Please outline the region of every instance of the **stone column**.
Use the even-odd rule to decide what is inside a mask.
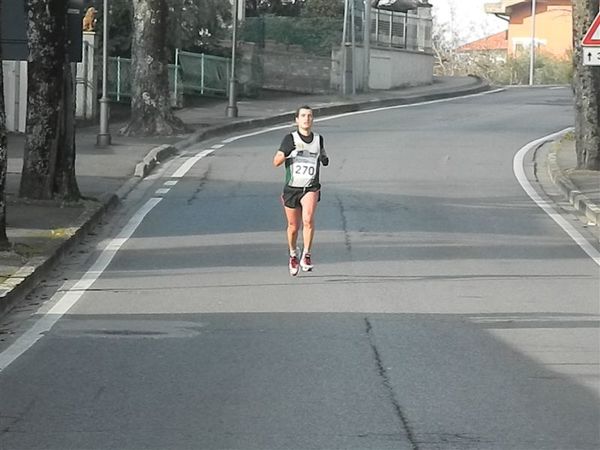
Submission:
[[[6,123],[7,131],[24,133],[26,128],[27,102],[27,61],[2,61],[2,66],[4,81],[4,90]]]
[[[418,5],[417,12],[419,19],[417,30],[417,47],[418,51],[431,52],[432,46],[431,40],[432,30],[432,5],[426,2]]]
[[[96,119],[98,112],[97,104],[98,94],[98,83],[99,75],[98,66],[96,63],[96,56],[99,40],[97,35],[94,31],[88,32],[83,31],[82,61],[77,63],[76,84],[76,117],[80,119]]]

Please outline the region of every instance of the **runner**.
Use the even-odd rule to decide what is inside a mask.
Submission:
[[[297,130],[285,136],[273,160],[274,167],[278,167],[285,163],[285,185],[283,191],[282,200],[287,221],[287,238],[289,249],[289,267],[290,275],[296,276],[301,268],[304,272],[313,270],[311,258],[311,250],[314,234],[314,220],[321,187],[319,179],[320,165],[327,166],[329,162],[323,143],[323,137],[318,134],[312,132],[313,120],[313,111],[309,106],[303,105],[295,111],[295,119]],[[302,223],[304,249],[299,262],[297,252],[297,246],[298,234]]]

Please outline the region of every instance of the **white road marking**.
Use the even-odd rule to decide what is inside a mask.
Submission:
[[[182,178],[198,161],[214,152],[214,149],[210,149],[208,150],[204,150],[200,152],[194,156],[185,161],[179,168],[171,177],[174,178]]]
[[[415,103],[383,107],[345,113],[315,119],[314,122],[320,122],[339,118],[353,115],[364,114],[394,109],[410,108],[418,106],[441,103],[457,100],[487,95],[504,91],[506,90],[502,88],[489,91],[461,96]],[[231,143],[241,139],[258,135],[278,130],[292,127],[292,124],[285,124],[276,126],[229,138],[222,141],[225,144]]]
[[[158,198],[151,198],[137,211],[117,236],[108,243],[92,266],[68,291],[64,292],[53,307],[39,319],[36,323],[5,350],[0,355],[0,373],[4,370],[13,362],[30,348],[51,329],[62,316],[73,306],[101,275],[121,248],[133,234],[146,216],[162,199]]]
[[[178,182],[178,180],[169,180],[164,183],[165,186],[175,186]]]
[[[529,182],[525,173],[524,164],[525,155],[531,150],[549,141],[555,140],[563,135],[572,129],[572,127],[563,130],[530,142],[518,151],[513,160],[513,170],[516,177],[522,187],[531,199],[545,212],[573,239],[596,264],[600,266],[600,252],[580,233],[546,201],[542,199]]]
[[[170,188],[160,188],[155,191],[156,196],[157,195],[163,195],[167,194],[170,190]]]

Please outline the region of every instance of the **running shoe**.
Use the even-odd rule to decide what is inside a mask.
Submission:
[[[289,271],[291,276],[296,276],[298,273],[300,268],[298,258],[295,256],[290,256],[289,263]]]
[[[309,253],[305,253],[300,262],[301,269],[305,272],[312,271],[313,267],[311,260],[311,256]]]

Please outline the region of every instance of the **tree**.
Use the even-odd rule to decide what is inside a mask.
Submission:
[[[175,48],[196,52],[203,52],[213,54],[218,53],[218,42],[227,37],[226,23],[231,23],[231,6],[229,2],[221,0],[167,0],[168,14],[167,55],[170,59],[174,53]],[[109,4],[109,55],[114,56],[119,56],[127,58],[131,57],[133,6],[131,0],[112,0]]]
[[[67,6],[65,0],[26,0],[26,9],[28,20],[27,34],[29,50],[28,65],[28,92],[26,138],[22,172],[19,193],[20,197],[43,200],[57,198],[62,200],[75,201],[81,197],[75,178],[75,144],[73,90],[71,74],[66,52],[66,24]]]
[[[3,73],[2,68],[2,49],[0,45],[0,250],[6,250],[10,247],[6,232],[6,206],[5,193],[6,185],[7,163],[7,139],[6,120],[4,98]],[[0,18],[2,13],[2,0],[0,0]],[[0,22],[0,35],[2,35],[1,24]]]
[[[167,23],[168,10],[166,0],[133,0],[133,10],[132,75],[131,117],[129,123],[121,130],[122,134],[131,136],[170,135],[186,132],[186,128],[183,122],[173,114],[171,109],[168,76],[168,58],[166,53]]]
[[[585,33],[589,28],[599,9],[599,0],[573,0],[574,70],[573,85],[575,96],[575,134],[577,158],[577,169],[600,170],[600,68],[595,66],[584,66],[581,42]]]

